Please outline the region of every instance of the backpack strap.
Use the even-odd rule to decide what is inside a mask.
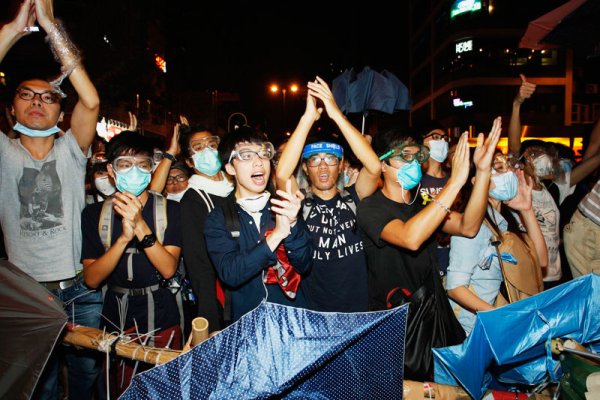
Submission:
[[[306,194],[303,207],[303,219],[306,220],[310,214],[314,206],[313,192],[309,191]],[[357,206],[351,193],[344,189],[340,193],[342,199],[348,206],[350,208],[354,215],[356,215],[356,210]]]
[[[107,198],[102,205],[99,221],[98,230],[101,242],[107,252],[110,247],[111,245],[112,235],[112,224],[114,217],[113,206],[113,202],[112,198]]]
[[[235,196],[228,196],[222,206],[223,211],[225,219],[225,223],[227,228],[231,234],[234,239],[239,239],[240,235],[240,231],[241,227],[238,214],[235,208]]]
[[[345,189],[343,189],[341,193],[342,198],[343,200],[349,207],[352,211],[355,216],[356,214],[356,210],[357,206],[352,195]]]
[[[154,221],[155,233],[159,242],[162,244],[164,239],[164,235],[167,227],[167,199],[163,196],[153,191],[148,191],[153,195],[154,199],[154,208],[153,213]]]

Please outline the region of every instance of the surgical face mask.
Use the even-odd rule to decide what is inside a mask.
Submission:
[[[262,211],[265,207],[270,198],[270,192],[265,192],[257,196],[242,198],[237,200],[237,202],[240,206],[244,210],[249,213],[256,213]]]
[[[107,197],[110,196],[115,193],[116,189],[115,187],[110,181],[108,176],[104,176],[96,178],[95,177],[94,183],[96,188],[102,195]]]
[[[166,198],[170,200],[174,200],[175,201],[180,202],[185,193],[186,193],[187,189],[184,190],[178,193],[167,193]]]
[[[492,180],[495,186],[494,188],[489,191],[489,195],[493,198],[497,200],[504,201],[513,199],[516,196],[518,188],[518,180],[516,174],[512,171],[492,175]]]
[[[343,183],[344,187],[347,187],[349,183],[350,179],[350,178],[349,174],[345,171],[344,170],[342,174],[343,176]]]
[[[218,151],[214,149],[208,147],[203,150],[199,152],[195,152],[192,157],[194,163],[194,167],[199,171],[209,176],[213,176],[217,174],[221,169],[222,164],[218,156]]]
[[[403,189],[409,190],[415,187],[420,183],[422,176],[421,166],[415,159],[411,162],[403,165],[398,170],[396,175],[399,182]]]
[[[41,130],[37,130],[29,128],[17,122],[13,128],[16,131],[27,136],[32,137],[48,137],[53,135],[59,132],[61,130],[55,125],[49,129]]]
[[[551,175],[554,175],[554,168],[552,160],[547,154],[543,154],[534,159],[533,162],[534,170],[537,177],[543,177]]]
[[[115,172],[116,178],[116,186],[119,191],[124,192],[128,192],[138,197],[146,188],[150,182],[151,178],[151,173],[140,170],[137,166],[133,166],[130,170],[124,173]]]
[[[564,174],[571,172],[573,167],[571,161],[568,159],[561,159],[559,162],[560,167]]]
[[[428,145],[430,149],[429,153],[430,157],[436,161],[440,162],[444,162],[447,157],[449,149],[449,143],[445,140],[441,139],[439,140],[431,140]]]

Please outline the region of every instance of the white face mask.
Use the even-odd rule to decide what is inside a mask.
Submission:
[[[447,157],[449,149],[449,143],[445,140],[442,139],[438,140],[432,140],[427,144],[430,149],[430,157],[434,160],[440,162],[444,162]]]
[[[101,177],[95,178],[94,183],[96,188],[102,195],[107,197],[110,196],[116,192],[116,188],[115,187],[110,181],[108,176],[105,176]]]
[[[553,163],[551,159],[547,154],[543,154],[534,159],[533,162],[534,169],[536,176],[540,178],[551,175],[554,175],[554,168]]]
[[[249,213],[254,213],[262,211],[266,205],[269,200],[270,196],[270,192],[265,192],[260,195],[251,197],[242,198],[237,200],[237,202],[243,210]]]
[[[166,198],[170,200],[174,200],[175,201],[180,202],[185,193],[186,193],[187,189],[184,190],[178,193],[167,193]]]

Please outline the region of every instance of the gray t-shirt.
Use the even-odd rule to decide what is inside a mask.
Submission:
[[[70,279],[82,269],[80,258],[82,242],[81,223],[81,213],[85,205],[84,183],[87,158],[81,150],[70,130],[54,141],[54,145],[44,160],[36,160],[18,139],[10,139],[0,131],[0,217],[8,260],[40,282]]]

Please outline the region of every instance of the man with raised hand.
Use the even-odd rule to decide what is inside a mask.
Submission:
[[[9,261],[22,269],[60,298],[67,306],[67,315],[76,323],[88,326],[99,326],[102,293],[88,289],[81,278],[81,237],[80,216],[85,204],[84,181],[89,150],[94,137],[99,108],[99,97],[82,64],[79,52],[53,14],[52,0],[24,0],[15,18],[0,28],[0,62],[15,43],[28,34],[36,21],[45,32],[52,51],[61,66],[62,75],[52,83],[42,79],[27,79],[17,86],[11,110],[16,123],[13,129],[20,135],[15,140],[0,134],[0,218]],[[89,398],[98,372],[96,359],[71,348],[66,358],[69,374],[69,395],[70,399]],[[69,131],[57,137],[60,130],[57,125],[62,119],[61,101],[65,96],[59,85],[67,76],[79,97],[72,114]],[[36,389],[36,397],[54,399],[58,397],[58,359],[52,356]]]

